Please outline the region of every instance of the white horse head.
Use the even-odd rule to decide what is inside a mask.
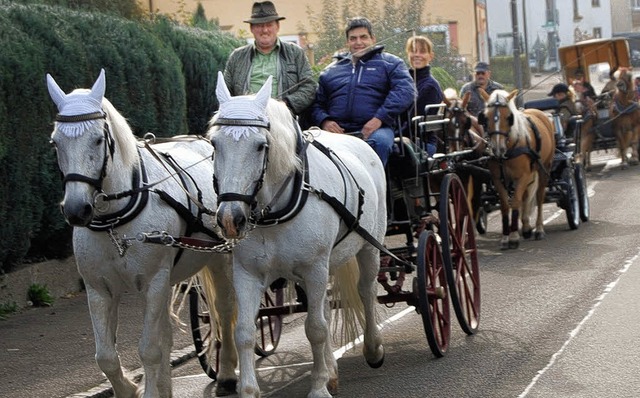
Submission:
[[[105,72],[103,68],[91,89],[77,89],[66,95],[51,75],[47,74],[47,86],[51,97],[59,111],[51,138],[52,143],[56,149],[60,169],[64,176],[65,194],[60,206],[68,223],[73,226],[86,226],[91,222],[95,214],[95,200],[97,194],[109,188],[114,179],[129,182],[131,178],[131,170],[137,166],[138,159],[135,138],[125,120],[104,96],[105,90]]]
[[[216,92],[220,106],[218,113],[213,117],[208,135],[215,149],[214,167],[218,194],[230,193],[237,194],[231,200],[224,194],[219,204],[218,221],[229,238],[240,238],[247,230],[251,207],[262,197],[261,186],[273,186],[301,168],[301,162],[296,153],[297,132],[294,127],[294,119],[284,103],[271,99],[272,78],[270,76],[257,94],[231,97],[221,72],[219,73]]]

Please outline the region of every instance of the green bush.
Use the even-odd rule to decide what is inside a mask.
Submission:
[[[65,92],[91,87],[102,67],[106,70],[106,96],[127,119],[138,136],[150,131],[159,136],[171,136],[190,132],[202,134],[217,104],[215,100],[215,78],[232,49],[242,43],[223,33],[183,27],[162,18],[158,22],[129,20],[106,14],[85,12],[28,1],[21,2],[0,0],[0,169],[2,173],[0,180],[0,245],[0,271],[8,271],[27,256],[39,258],[67,257],[71,252],[71,228],[66,225],[58,209],[63,188],[54,153],[48,143],[56,110],[46,88],[45,75],[50,73]],[[73,1],[78,8],[85,8],[91,1]]]

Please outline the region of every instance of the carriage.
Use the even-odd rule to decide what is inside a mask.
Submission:
[[[580,161],[587,170],[591,168],[590,157],[590,151],[615,149],[619,147],[614,127],[615,117],[610,117],[612,98],[610,93],[601,93],[609,78],[609,71],[630,70],[632,67],[628,43],[625,38],[613,38],[609,39],[593,39],[558,48],[558,54],[564,79],[568,83],[573,82],[578,71],[583,73],[586,81],[591,83],[596,93],[600,93],[596,98],[594,109],[583,112],[584,122],[582,133],[575,137],[576,148],[580,151]],[[635,111],[636,107],[631,107],[628,111]]]

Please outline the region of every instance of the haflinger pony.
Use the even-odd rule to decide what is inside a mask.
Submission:
[[[231,269],[231,255],[179,250],[161,245],[132,243],[125,238],[152,231],[163,231],[173,236],[190,236],[194,239],[208,238],[216,229],[214,217],[207,214],[206,209],[215,209],[216,197],[211,185],[213,177],[212,150],[208,141],[202,138],[163,143],[151,146],[137,140],[124,118],[105,97],[105,74],[103,69],[91,90],[80,88],[66,95],[51,76],[47,75],[48,92],[59,110],[51,140],[57,152],[58,164],[64,178],[64,197],[60,206],[65,219],[73,227],[73,249],[79,272],[84,280],[95,338],[97,364],[111,382],[116,397],[171,397],[170,351],[173,343],[170,304],[172,286],[198,272],[206,273],[213,286],[207,295],[212,315],[218,319],[219,336],[222,340],[217,389],[221,395],[235,393],[237,355],[233,338],[235,307]],[[144,391],[123,373],[116,346],[119,302],[124,292],[140,292],[145,298],[144,322],[138,352],[145,371]]]
[[[260,390],[256,378],[253,352],[256,317],[258,313],[261,295],[275,279],[282,277],[299,284],[304,290],[308,299],[308,311],[305,323],[305,331],[312,350],[311,390],[307,397],[328,397],[337,392],[338,382],[337,363],[332,353],[330,329],[331,313],[327,290],[331,283],[333,300],[336,287],[345,292],[354,292],[357,283],[356,303],[350,304],[341,296],[341,307],[355,306],[364,311],[355,314],[364,326],[364,356],[370,367],[382,366],[384,351],[375,319],[375,305],[377,301],[376,277],[379,269],[379,249],[362,236],[368,234],[379,242],[383,240],[386,230],[386,183],[384,167],[372,148],[359,138],[317,130],[306,131],[303,135],[285,104],[270,98],[272,80],[270,76],[256,95],[231,97],[223,77],[219,73],[216,94],[221,107],[213,118],[207,135],[214,147],[214,182],[218,196],[218,222],[226,238],[240,239],[233,251],[233,273],[238,306],[236,333],[240,372],[239,396],[244,397],[260,397]]]
[[[609,112],[613,130],[617,140],[622,169],[626,169],[629,164],[635,165],[639,164],[638,143],[640,136],[640,106],[635,100],[635,91],[633,83],[633,78],[630,71],[626,70],[620,70],[620,75],[616,83],[616,89],[612,99]],[[629,160],[627,155],[629,147],[631,150],[631,156]]]
[[[548,116],[543,112],[537,109],[518,110],[515,104],[516,89],[511,94],[503,90],[495,90],[489,96],[483,89],[479,90],[486,103],[485,109],[479,116],[479,123],[483,124],[489,137],[489,146],[496,161],[489,163],[493,183],[499,195],[502,215],[502,234],[501,249],[515,248],[519,247],[518,219],[520,215],[522,222],[522,235],[526,239],[531,237],[533,229],[530,224],[529,219],[532,208],[537,203],[538,211],[535,230],[535,239],[544,239],[543,218],[543,205],[555,148],[554,128]],[[509,190],[512,186],[513,195],[509,199]],[[511,210],[511,224],[509,220],[509,210]]]

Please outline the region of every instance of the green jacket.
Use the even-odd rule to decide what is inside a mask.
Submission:
[[[283,100],[295,114],[299,115],[314,102],[317,83],[312,73],[310,65],[303,49],[292,43],[280,41],[278,72],[278,92],[282,93],[278,99]],[[249,89],[251,64],[256,50],[252,43],[233,50],[226,64],[224,74],[225,82],[232,96],[250,94]]]

